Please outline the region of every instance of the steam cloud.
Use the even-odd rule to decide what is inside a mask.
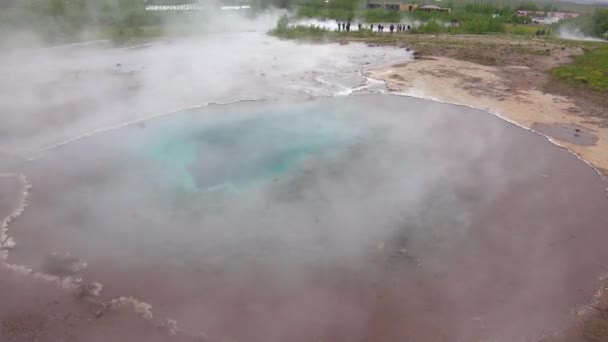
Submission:
[[[557,32],[558,37],[565,39],[572,40],[588,41],[601,42],[608,42],[608,41],[599,38],[586,35],[578,28],[566,25],[564,26],[560,26]]]

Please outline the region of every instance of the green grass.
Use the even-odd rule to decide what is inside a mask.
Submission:
[[[436,34],[440,33],[455,34],[493,34],[506,32],[505,24],[500,20],[493,19],[485,16],[474,16],[470,20],[462,21],[459,27],[453,27],[444,23],[444,22],[433,19],[427,21],[423,24],[412,29],[411,33],[416,34]]]
[[[338,20],[336,21],[353,20],[355,16],[354,11],[349,9],[333,8],[316,7],[308,6],[299,6],[296,11],[296,16],[302,18],[324,18]]]
[[[535,36],[536,32],[540,29],[538,26],[528,25],[514,25],[510,24],[512,25],[506,25],[505,30],[506,28],[506,32],[511,34],[523,36]],[[542,28],[546,30],[548,29],[544,28]]]
[[[400,22],[400,21],[403,16],[401,12],[396,11],[392,11],[381,9],[372,9],[363,11],[363,15],[359,14],[361,17],[362,15],[366,23],[380,23],[391,22],[396,23]]]
[[[347,38],[357,38],[366,39],[375,37],[377,34],[367,29],[359,31],[346,32],[342,31],[339,32],[330,30],[315,26],[310,26],[298,25],[300,26],[286,27],[278,27],[270,31],[269,34],[273,35],[279,38],[301,40],[338,40],[342,37]]]
[[[316,39],[323,38],[327,36],[331,33],[330,31],[316,26],[307,26],[299,25],[301,26],[289,27],[278,27],[274,29],[269,32],[270,34],[281,38],[290,39]]]
[[[557,67],[551,70],[553,76],[568,83],[598,91],[608,92],[608,46],[602,46],[594,49],[588,49],[584,55],[576,56],[573,63],[569,65]]]

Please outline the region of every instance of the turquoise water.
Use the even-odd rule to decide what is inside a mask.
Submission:
[[[159,125],[146,128],[137,144],[136,152],[151,162],[154,167],[163,168],[165,180],[175,185],[192,192],[209,191],[226,188],[237,189],[273,180],[289,172],[306,160],[321,155],[326,152],[348,146],[353,142],[356,135],[356,129],[346,118],[338,114],[322,112],[306,108],[305,110],[286,112],[279,110],[275,112],[259,111],[245,117],[233,119],[229,112],[219,115],[202,111],[197,115],[190,114],[183,117],[174,117]]]

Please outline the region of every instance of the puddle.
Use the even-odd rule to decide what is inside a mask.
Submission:
[[[591,146],[595,145],[598,139],[592,132],[581,126],[573,124],[553,124],[535,123],[530,127],[535,131],[548,136],[552,138],[583,146]]]

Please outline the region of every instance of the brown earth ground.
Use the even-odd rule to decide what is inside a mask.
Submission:
[[[608,176],[608,94],[569,85],[552,78],[548,71],[553,67],[571,62],[571,56],[583,54],[586,44],[548,39],[490,36],[475,36],[411,35],[389,41],[390,44],[402,44],[415,50],[416,62],[399,64],[369,72],[369,76],[384,80],[391,91],[399,94],[430,98],[445,102],[465,105],[487,110],[519,125],[550,137],[554,142],[568,149],[593,166],[603,177]],[[608,277],[602,279],[602,284],[591,304],[576,311],[575,320],[571,326],[542,340],[545,341],[608,341]]]

